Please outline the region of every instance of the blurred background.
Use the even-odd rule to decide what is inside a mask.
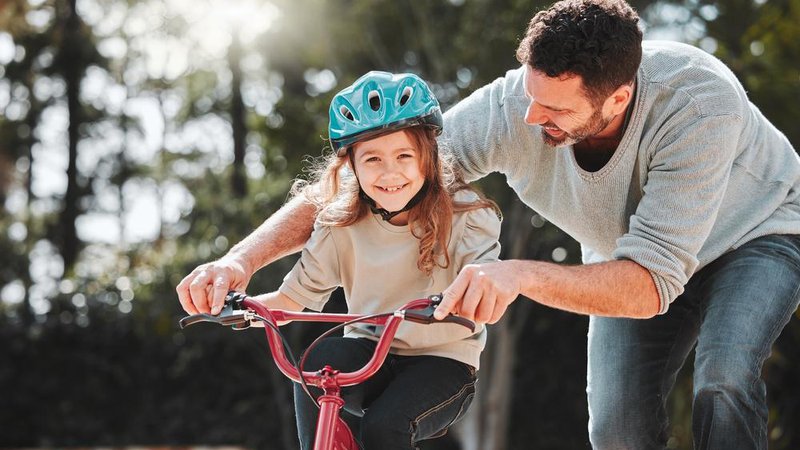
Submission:
[[[232,446],[267,449],[296,449],[290,385],[272,366],[260,331],[235,332],[210,325],[180,331],[176,322],[182,315],[173,287],[196,265],[217,258],[281,206],[293,178],[302,174],[303,159],[322,154],[331,95],[367,70],[414,71],[430,82],[445,108],[517,65],[513,54],[531,16],[551,2],[513,0],[0,0],[0,297],[0,447]],[[499,324],[490,328],[490,347],[481,366],[480,393],[467,418],[444,438],[425,444],[424,449],[588,449],[585,385],[587,318],[546,309],[530,301],[517,301]],[[756,104],[800,149],[800,0],[632,1],[643,18],[646,38],[686,41],[720,57],[738,74]],[[769,444],[774,449],[800,448],[800,321],[792,320],[779,340],[765,371],[770,401]],[[480,186],[504,208],[503,257],[579,262],[578,245],[519,203],[499,177],[488,177]],[[691,357],[669,401],[673,422],[670,448],[691,449]],[[247,291],[257,293],[276,288],[295,259],[289,257],[257,273]],[[292,325],[286,331],[297,350],[320,331],[311,325]],[[342,308],[340,297],[330,307]]]

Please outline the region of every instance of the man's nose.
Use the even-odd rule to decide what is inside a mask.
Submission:
[[[549,118],[544,114],[544,108],[538,105],[535,101],[531,101],[526,111],[525,117],[524,119],[527,124],[532,125],[540,125],[544,123],[548,122]]]

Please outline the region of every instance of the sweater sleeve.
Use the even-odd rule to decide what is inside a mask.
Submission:
[[[492,208],[482,208],[464,212],[467,216],[464,232],[455,250],[455,257],[453,263],[458,264],[458,270],[469,264],[498,261],[500,252],[499,238],[501,226],[501,220]]]
[[[331,227],[315,225],[315,229],[303,249],[300,257],[293,268],[285,277],[279,291],[298,303],[312,310],[321,311],[332,293],[341,283],[339,259]]]
[[[663,137],[652,149],[641,201],[630,219],[628,232],[618,239],[612,258],[633,260],[650,271],[660,298],[660,313],[665,313],[673,300],[683,292],[684,287],[698,266],[698,254],[705,243],[715,222],[727,188],[741,126],[741,118],[733,114],[705,116],[689,107],[681,114],[677,114],[664,129]]]
[[[506,76],[480,88],[448,110],[444,115],[443,135],[440,139],[441,148],[452,153],[459,164],[467,181],[471,182],[494,172],[507,173],[517,168],[516,150],[531,131],[525,129],[526,126],[522,120],[528,100],[522,87],[522,69],[508,71]]]

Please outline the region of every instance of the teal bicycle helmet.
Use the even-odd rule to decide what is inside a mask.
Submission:
[[[329,108],[329,138],[334,150],[340,155],[344,154],[349,146],[356,142],[390,131],[398,130],[418,125],[431,126],[438,134],[442,128],[442,113],[438,102],[428,86],[419,76],[410,73],[396,74],[379,71],[371,71],[361,77],[352,84],[335,95]]]

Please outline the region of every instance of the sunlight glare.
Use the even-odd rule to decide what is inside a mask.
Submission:
[[[7,305],[14,305],[22,303],[24,300],[26,291],[23,283],[19,280],[14,280],[0,288],[0,301]]]
[[[12,61],[16,52],[15,45],[11,35],[5,32],[0,32],[0,64],[5,65]]]
[[[269,30],[272,25],[281,15],[280,11],[274,4],[260,0],[236,0],[232,1],[210,0],[201,1],[191,0],[171,0],[170,4],[173,11],[182,16],[190,23],[189,34],[191,40],[197,42],[201,48],[213,55],[221,56],[226,53],[234,37],[238,38],[242,45],[247,45],[251,43],[261,34]]]

